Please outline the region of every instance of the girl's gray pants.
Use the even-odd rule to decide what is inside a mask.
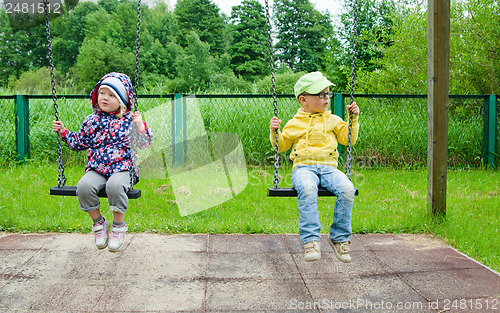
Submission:
[[[118,172],[109,177],[100,174],[95,171],[91,170],[82,177],[78,183],[76,192],[82,210],[86,212],[91,212],[100,207],[100,201],[97,195],[98,191],[102,188],[105,188],[108,199],[109,207],[110,211],[119,212],[125,214],[128,206],[128,199],[127,192],[130,185],[130,173],[127,171]]]

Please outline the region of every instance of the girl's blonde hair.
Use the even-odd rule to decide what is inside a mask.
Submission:
[[[114,115],[118,118],[122,118],[124,114],[127,110],[126,106],[124,104],[120,103],[120,108],[119,112],[118,112]]]

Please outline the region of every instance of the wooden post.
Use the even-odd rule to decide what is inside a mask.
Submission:
[[[450,48],[449,44],[450,38],[450,0],[428,0],[428,166],[427,207],[429,217],[443,219],[446,215],[447,164],[448,148],[448,120],[449,98],[449,54]]]

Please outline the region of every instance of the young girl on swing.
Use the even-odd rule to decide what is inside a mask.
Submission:
[[[321,258],[320,241],[320,221],[317,202],[317,191],[319,186],[331,191],[338,196],[335,204],[333,222],[330,227],[329,236],[329,242],[339,260],[346,263],[350,262],[349,238],[352,232],[351,220],[355,189],[352,183],[345,174],[337,169],[339,153],[337,148],[338,143],[346,145],[348,141],[348,124],[328,110],[330,103],[330,86],[334,85],[319,72],[311,72],[301,77],[294,86],[295,95],[302,107],[280,132],[281,120],[274,116],[270,122],[270,142],[275,145],[275,130],[279,132],[278,147],[280,152],[286,151],[293,145],[290,157],[293,162],[292,183],[298,194],[299,224],[299,234],[305,250],[304,261],[315,261]],[[356,103],[346,106],[353,115],[351,142],[355,143],[358,137],[359,125],[358,120],[360,111]]]
[[[77,195],[81,210],[88,213],[93,221],[92,230],[95,236],[95,242],[98,249],[108,248],[112,252],[116,252],[122,248],[127,227],[124,221],[124,216],[128,206],[127,192],[130,186],[130,170],[132,163],[132,153],[129,140],[132,123],[137,126],[137,146],[142,149],[150,145],[152,138],[152,132],[143,120],[140,112],[131,112],[133,96],[133,89],[130,79],[127,75],[113,72],[106,75],[95,85],[90,94],[94,112],[86,117],[79,132],[70,132],[61,121],[53,121],[53,131],[60,134],[62,139],[71,150],[78,151],[88,150],[88,162],[85,169],[85,173],[78,183],[77,188]],[[113,221],[112,226],[100,213],[100,203],[97,193],[104,184],[109,204],[109,208],[113,213]],[[134,174],[138,182],[138,174],[137,169]]]

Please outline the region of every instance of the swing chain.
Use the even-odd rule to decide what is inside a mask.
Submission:
[[[139,64],[140,66],[139,59],[140,42],[141,22],[141,0],[138,0],[137,11],[137,21],[136,42],[136,60],[135,67],[135,80],[134,107],[134,111],[137,111],[138,107],[138,99],[139,77]]]
[[[135,70],[134,93],[133,97],[134,97],[133,103],[134,105],[133,110],[135,113],[138,109],[138,99],[139,77],[139,53],[140,47],[141,15],[141,0],[138,0],[137,11],[137,21],[136,44],[136,57]],[[130,136],[131,155],[130,178],[130,185],[129,190],[133,189],[136,182],[136,178],[135,174],[138,157],[137,154],[137,127],[134,122],[131,123]]]
[[[272,44],[272,34],[268,0],[265,0],[265,8],[267,25],[268,39],[269,60],[271,71],[272,92],[274,111],[274,116],[278,117],[277,97],[275,76],[274,61],[273,51]],[[273,187],[278,189],[279,177],[279,137],[278,128],[275,131],[275,138],[274,149],[275,153],[274,160],[274,172]]]
[[[356,69],[356,49],[357,39],[358,17],[358,0],[354,0],[354,6],[353,11],[354,11],[352,35],[353,39],[351,47],[352,59],[351,69],[350,86],[350,104],[354,103],[354,93]],[[351,144],[352,129],[353,119],[352,114],[349,110],[348,115],[348,137],[347,146],[346,169],[346,176],[350,179],[351,171],[351,167],[352,158],[351,153],[352,151]]]
[[[59,116],[57,100],[56,88],[54,71],[53,60],[53,55],[52,51],[50,30],[48,6],[48,0],[44,0],[43,5],[45,16],[46,35],[48,52],[48,57],[50,72],[52,90],[52,94],[55,120],[59,122]],[[66,183],[66,179],[64,171],[64,167],[62,155],[62,147],[60,134],[58,132],[57,136],[57,140],[58,146],[57,145],[58,161],[58,187],[63,187]]]

